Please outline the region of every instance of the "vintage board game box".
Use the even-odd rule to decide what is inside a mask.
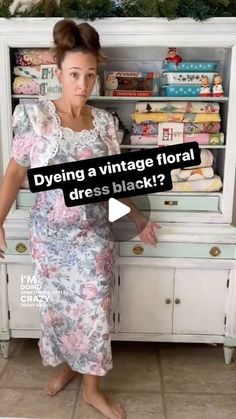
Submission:
[[[159,73],[153,72],[136,72],[114,71],[104,71],[104,78],[105,96],[122,96],[126,97],[133,96],[141,97],[152,96],[158,96],[159,92]]]

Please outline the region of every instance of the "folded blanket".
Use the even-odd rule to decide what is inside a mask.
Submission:
[[[132,126],[131,130],[132,134],[137,135],[153,135],[158,134],[158,124],[156,123],[148,123],[138,124],[134,123]]]
[[[155,144],[157,145],[158,143],[158,135],[132,135],[130,136],[131,144],[144,144],[148,145]]]
[[[201,163],[197,166],[188,167],[185,169],[193,169],[205,167],[209,167],[212,166],[214,158],[213,159],[213,155],[211,151],[207,149],[201,149],[200,152]]]
[[[15,66],[14,69],[14,75],[19,76],[27,77],[32,78],[41,78],[41,67],[39,66]]]
[[[131,116],[134,121],[139,124],[143,123],[144,122],[189,122],[193,123],[210,122],[220,122],[221,118],[219,114],[204,114],[182,113],[150,113],[142,114],[138,112],[134,112]]]
[[[186,143],[194,141],[201,145],[220,145],[224,144],[224,133],[213,134],[209,134],[204,133],[200,134],[184,134],[182,138],[182,142]],[[166,145],[160,140],[158,135],[149,135],[143,134],[141,135],[132,135],[130,136],[131,142],[131,144],[158,144],[159,146]]]
[[[53,53],[50,49],[46,48],[29,48],[18,49],[16,53],[15,52],[15,57],[16,65],[25,66],[32,66],[30,65],[37,66],[43,64],[55,64],[55,60],[53,54]]]
[[[183,123],[183,130],[184,134],[198,134],[196,133],[213,134],[218,133],[220,132],[221,124],[218,122],[212,122],[208,123],[203,123],[195,124],[187,123]],[[131,133],[135,135],[154,135],[158,134],[159,124],[154,122],[146,123],[145,122],[140,124],[134,123],[133,124],[131,129]]]
[[[216,175],[211,179],[205,179],[190,181],[177,182],[173,182],[173,187],[171,191],[176,192],[193,192],[191,191],[198,192],[208,192],[219,191],[222,187],[222,183],[221,178],[217,175]]]
[[[195,124],[191,123],[184,123],[184,132],[185,134],[198,133],[219,133],[221,128],[221,124],[218,122],[206,122],[204,123]]]
[[[175,113],[202,113],[206,114],[219,113],[220,108],[218,103],[196,102],[137,102],[135,108],[135,110],[140,113],[154,112]]]
[[[213,168],[211,167],[204,167],[206,168],[186,169],[175,169],[171,171],[171,174],[172,182],[189,181],[197,180],[202,179],[208,179],[213,178],[214,174]]]
[[[37,79],[26,77],[16,77],[13,82],[13,93],[16,94],[39,95],[39,80]]]
[[[198,144],[204,145],[220,145],[224,144],[224,133],[206,134],[208,133],[198,133],[194,134],[184,134],[183,139],[183,141],[184,143],[194,141],[198,142]]]

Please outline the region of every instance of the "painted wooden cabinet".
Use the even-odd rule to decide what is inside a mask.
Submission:
[[[225,142],[223,146],[200,146],[212,150],[214,161],[214,171],[222,178],[223,188],[216,192],[175,192],[169,191],[150,195],[151,217],[161,224],[158,247],[153,248],[140,242],[137,236],[128,234],[134,227],[128,220],[118,225],[119,233],[123,232],[118,246],[117,257],[117,268],[114,275],[113,298],[111,320],[112,340],[133,340],[216,343],[224,346],[225,362],[229,363],[236,343],[236,229],[233,223],[235,188],[236,149],[235,144],[236,122],[235,114],[236,102],[236,18],[217,18],[201,23],[187,19],[169,20],[152,18],[113,18],[91,22],[99,32],[104,52],[108,57],[108,63],[98,71],[103,80],[103,70],[136,71],[160,71],[169,46],[176,46],[184,61],[216,61],[224,80],[224,97],[207,98],[207,102],[219,102]],[[32,280],[32,268],[27,235],[27,220],[29,208],[34,202],[35,197],[28,189],[21,189],[5,223],[8,246],[6,259],[0,262],[0,338],[1,346],[6,357],[11,337],[40,337],[39,308],[22,306],[27,294],[22,288],[22,281]],[[58,19],[21,18],[8,20],[0,18],[0,139],[1,173],[5,172],[11,153],[12,134],[11,119],[14,108],[21,98],[31,98],[14,94],[12,90],[14,55],[18,48],[51,47],[52,29]],[[131,129],[131,117],[137,101],[199,101],[203,98],[169,97],[129,98],[100,96],[90,98],[90,103],[95,106],[116,111],[127,128]],[[129,152],[140,147],[122,143],[121,152]],[[145,213],[141,196],[137,205]]]
[[[226,317],[226,307],[228,299],[229,275],[229,270],[199,269],[173,269],[165,269],[156,267],[150,268],[146,268],[125,266],[120,269],[118,300],[118,312],[119,325],[118,329],[120,333],[156,333],[194,335],[224,335],[225,331]]]
[[[155,334],[160,333],[172,333],[172,313],[174,274],[174,269],[162,268],[161,269],[148,267],[146,268],[125,266],[120,268],[120,272],[118,282],[118,329],[119,333],[151,333]]]
[[[40,329],[40,322],[39,309],[36,308],[40,303],[40,295],[35,294],[37,290],[36,287],[35,280],[33,275],[32,266],[28,264],[23,264],[9,263],[7,266],[8,298],[9,308],[9,326],[12,332],[19,333],[19,331],[27,329],[32,331]]]

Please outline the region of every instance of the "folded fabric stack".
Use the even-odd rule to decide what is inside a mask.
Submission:
[[[140,124],[134,123],[133,124],[131,130],[131,137],[130,135],[131,144],[148,144],[146,145],[153,144],[158,144],[158,125],[159,124],[150,122],[151,123],[145,123],[145,122]]]
[[[221,179],[218,175],[214,174],[213,166],[213,156],[211,151],[207,149],[201,149],[201,164],[197,166],[190,167],[185,169],[175,169],[171,171],[171,176],[173,184],[172,191],[185,192],[190,192],[194,191],[201,192],[208,192],[219,191],[222,187],[222,183]]]
[[[196,141],[200,144],[208,145],[220,145],[224,144],[224,134],[220,132],[221,124],[221,117],[219,112],[220,108],[218,103],[196,102],[138,102],[135,107],[135,112],[131,115],[133,122],[131,133],[131,144],[146,144],[169,145],[192,141]]]
[[[52,51],[49,49],[35,48],[30,49],[19,49],[15,54],[15,61],[16,65],[14,68],[14,73],[15,77],[13,83],[13,93],[18,95],[22,94],[27,95],[39,95],[39,81],[41,74],[41,65],[55,64],[55,62]]]

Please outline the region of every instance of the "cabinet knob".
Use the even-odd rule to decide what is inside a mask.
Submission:
[[[169,298],[168,297],[165,301],[166,304],[170,304],[171,303],[171,299]]]
[[[26,245],[23,243],[18,243],[15,248],[17,252],[22,253],[24,253],[27,249]]]
[[[182,301],[178,298],[175,299],[175,304],[180,304],[181,302]]]
[[[135,245],[133,248],[133,253],[137,255],[142,254],[144,251],[144,249],[142,245]]]
[[[215,257],[221,254],[221,251],[219,247],[215,246],[213,246],[210,250],[210,254],[214,257]]]

